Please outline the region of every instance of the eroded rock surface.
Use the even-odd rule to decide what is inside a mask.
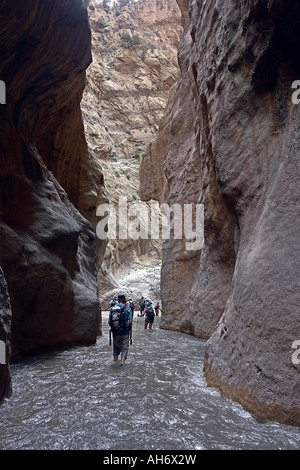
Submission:
[[[99,333],[99,306],[95,251],[94,247],[95,235],[92,225],[78,210],[85,204],[87,213],[101,198],[101,174],[90,175],[90,187],[86,182],[91,167],[87,159],[87,150],[80,107],[80,102],[85,82],[85,70],[91,62],[91,36],[85,2],[78,0],[53,0],[45,2],[9,0],[1,2],[0,48],[1,52],[0,76],[7,86],[7,104],[0,107],[0,183],[1,241],[0,262],[7,282],[12,310],[11,353],[13,359],[42,349],[65,347],[81,344],[92,344]],[[95,186],[97,180],[97,192],[93,193],[94,201],[88,202],[87,189],[92,190]]]
[[[185,253],[183,242],[166,241],[164,245],[162,279],[163,327],[180,330],[208,339],[204,369],[208,384],[219,388],[228,395],[241,403],[259,419],[300,425],[300,408],[299,365],[292,363],[292,343],[299,338],[299,314],[300,294],[298,286],[298,274],[300,266],[299,169],[299,107],[292,103],[292,81],[299,79],[300,14],[298,2],[252,0],[247,2],[191,2],[179,51],[181,78],[172,90],[168,107],[157,138],[148,150],[141,167],[142,183],[150,168],[159,175],[164,170],[163,188],[159,196],[160,202],[203,202],[205,210],[205,247],[200,251]],[[144,199],[154,196],[154,187],[140,193]]]

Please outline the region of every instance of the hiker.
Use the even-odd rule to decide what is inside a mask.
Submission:
[[[113,353],[114,361],[117,361],[120,354],[121,354],[121,364],[122,366],[127,358],[129,346],[129,335],[130,337],[130,344],[131,342],[132,312],[130,307],[126,305],[126,298],[124,294],[119,294],[117,304],[113,306],[110,310],[108,322],[111,328],[110,333],[114,334],[113,335]]]
[[[143,296],[142,296],[139,303],[140,309],[140,315],[137,316],[144,316],[145,305],[145,301]]]
[[[155,310],[156,316],[160,315],[159,314],[160,306],[159,302],[157,302],[154,308]]]
[[[146,330],[149,325],[149,329],[152,329],[152,327],[154,320],[154,310],[151,301],[147,299],[145,305],[145,328]]]
[[[132,314],[132,320],[134,316],[134,311],[135,305],[132,299],[129,299],[129,307],[131,308]]]

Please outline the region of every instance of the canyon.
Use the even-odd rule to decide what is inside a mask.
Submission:
[[[165,242],[163,248],[161,295],[163,302],[162,327],[180,331],[207,339],[204,368],[207,383],[239,402],[260,420],[271,420],[300,425],[300,402],[299,369],[292,361],[292,344],[297,339],[299,320],[299,294],[297,275],[300,266],[299,217],[299,109],[292,101],[292,84],[299,75],[299,5],[292,1],[288,6],[276,1],[252,0],[246,3],[190,1],[186,17],[185,29],[179,47],[180,78],[171,91],[169,101],[157,136],[151,144],[141,165],[141,197],[145,200],[155,196],[152,188],[144,189],[143,180],[154,170],[161,181],[158,200],[170,203],[204,203],[205,221],[205,247],[201,250],[186,253],[183,243],[170,240]]]
[[[136,297],[142,288],[148,295],[159,296],[161,243],[150,240],[100,240],[95,233],[98,221],[97,206],[115,202],[126,192],[129,201],[140,201],[138,194],[138,165],[146,146],[157,130],[157,123],[162,115],[170,87],[175,83],[178,74],[177,49],[181,32],[181,13],[175,1],[164,1],[163,6],[156,2],[127,5],[121,11],[104,7],[98,2],[68,1],[63,4],[56,0],[48,2],[46,9],[33,0],[21,5],[18,1],[1,3],[2,14],[0,40],[2,57],[0,69],[1,82],[6,85],[6,105],[0,107],[1,119],[0,149],[1,155],[0,174],[1,250],[0,254],[1,288],[0,340],[6,344],[7,364],[1,364],[0,401],[12,393],[9,364],[41,351],[93,344],[101,333],[101,306],[106,309],[110,298],[120,287],[116,274],[131,286]],[[132,36],[137,43],[130,43]]]
[[[179,72],[177,51],[182,29],[181,12],[175,0],[166,0],[159,2],[151,0],[146,2],[128,2],[122,7],[117,3],[111,5],[100,2],[89,2],[88,9],[92,33],[92,51],[93,61],[87,70],[86,83],[81,104],[89,155],[100,163],[105,182],[105,192],[109,203],[118,211],[119,198],[126,195],[128,206],[137,205],[146,212],[150,206],[139,198],[139,165],[147,147],[157,132],[159,122],[163,115],[170,89],[177,80]],[[107,309],[110,301],[121,289],[136,301],[143,295],[159,299],[160,281],[159,269],[161,261],[161,241],[152,239],[133,239],[129,237],[108,239],[105,251],[99,263],[98,282],[100,289],[100,299],[102,308]],[[86,215],[96,228],[101,219],[96,215],[96,207]],[[147,185],[156,183],[150,173]],[[140,281],[140,288],[134,278],[133,273]]]
[[[103,200],[103,177],[97,162],[89,159],[80,107],[80,103],[85,83],[85,70],[91,62],[91,35],[85,3],[79,1],[50,1],[44,9],[38,2],[1,1],[1,56],[0,75],[6,86],[6,104],[0,107],[0,173],[1,251],[0,255],[1,273],[1,340],[7,344],[7,365],[1,365],[1,400],[11,394],[9,362],[48,348],[65,348],[82,344],[93,344],[101,330],[94,242],[96,238],[93,227],[79,210],[89,195],[86,191],[94,189],[94,205]]]
[[[146,0],[114,10],[100,7],[98,2],[52,0],[43,7],[35,1],[1,0],[0,78],[7,86],[6,104],[0,105],[0,227],[1,241],[0,264],[0,340],[6,343],[7,365],[0,364],[0,403],[13,392],[8,363],[43,350],[93,344],[101,333],[101,296],[107,302],[106,292],[114,292],[116,276],[122,277],[127,259],[133,260],[131,269],[149,257],[158,266],[162,255],[160,292],[163,308],[160,328],[178,331],[206,340],[204,371],[207,384],[240,403],[258,419],[300,426],[299,364],[292,360],[293,346],[298,334],[300,298],[297,275],[300,267],[299,216],[299,108],[292,100],[292,83],[299,78],[300,8],[296,1],[254,0],[238,4],[231,0],[225,2]],[[186,251],[185,240],[164,240],[163,244],[100,240],[96,235],[96,208],[101,204],[114,202],[125,191],[131,201],[140,200],[146,205],[153,201],[170,204],[203,204],[205,245],[201,250]]]

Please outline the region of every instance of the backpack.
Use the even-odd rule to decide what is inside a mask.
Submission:
[[[129,305],[131,309],[134,309],[135,305],[133,301],[132,301],[128,303],[130,304]]]
[[[115,332],[120,332],[125,330],[128,329],[126,325],[125,314],[125,305],[122,306],[118,304],[117,304],[112,307],[111,312],[110,326],[112,331]]]
[[[152,306],[147,306],[146,309],[146,315],[148,322],[153,323],[154,317],[154,311]]]

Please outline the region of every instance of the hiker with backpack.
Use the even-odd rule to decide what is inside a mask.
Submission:
[[[143,298],[142,296],[139,303],[140,309],[140,314],[137,316],[144,316],[145,304],[144,296]]]
[[[152,329],[152,327],[154,320],[154,310],[151,301],[147,299],[145,305],[145,329],[147,329],[149,325],[149,329]]]
[[[126,298],[123,294],[118,296],[118,301],[110,310],[108,322],[110,326],[110,345],[111,343],[111,333],[113,336],[113,356],[115,361],[117,361],[120,354],[121,354],[121,365],[123,365],[126,359],[128,354],[129,344],[129,338],[132,345],[132,340],[131,336],[132,330],[132,312],[130,307],[126,303]]]

